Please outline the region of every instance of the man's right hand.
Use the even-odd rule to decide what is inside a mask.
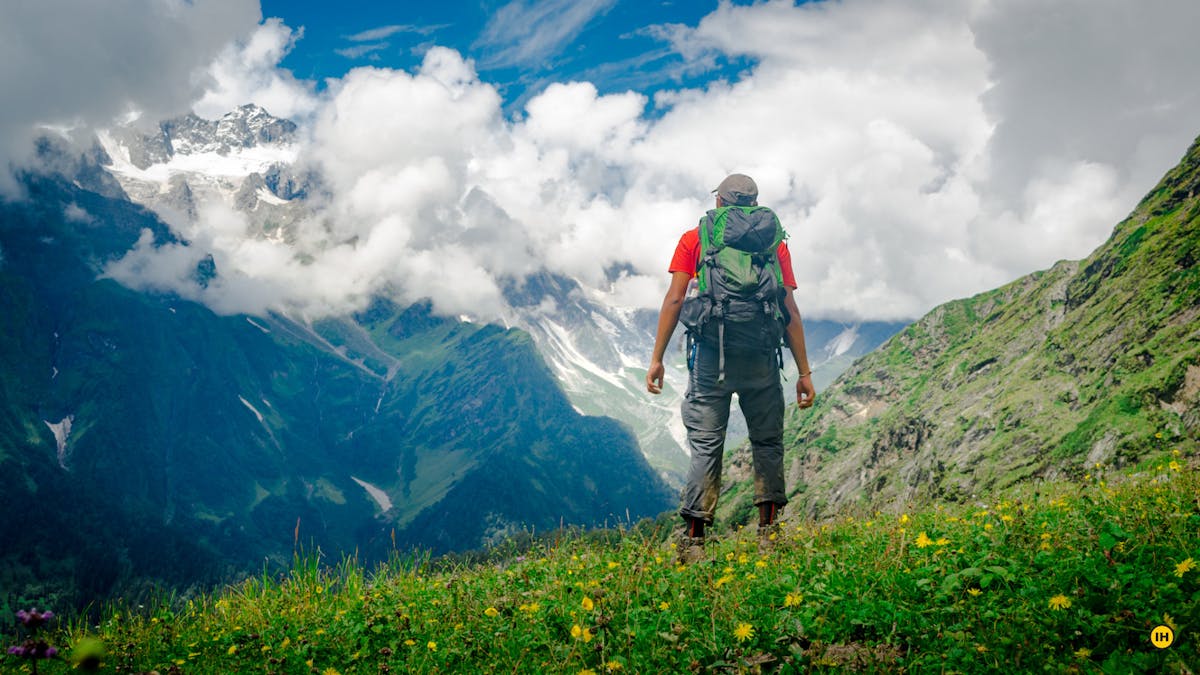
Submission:
[[[665,374],[665,369],[662,361],[655,361],[651,363],[646,375],[646,379],[647,391],[653,394],[660,394],[662,390],[663,381]]]

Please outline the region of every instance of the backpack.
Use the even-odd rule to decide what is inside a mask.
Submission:
[[[724,206],[708,212],[699,223],[700,254],[695,294],[685,298],[679,319],[687,329],[690,355],[696,342],[715,344],[719,354],[718,384],[724,383],[725,352],[777,353],[782,364],[781,346],[789,319],[783,300],[786,294],[776,248],[787,236],[774,212],[763,206]]]

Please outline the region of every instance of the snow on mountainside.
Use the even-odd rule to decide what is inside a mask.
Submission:
[[[132,200],[156,211],[168,224],[185,231],[196,222],[205,206],[219,203],[246,216],[247,234],[271,240],[287,240],[290,227],[309,213],[305,199],[319,182],[319,176],[297,174],[291,169],[297,156],[296,126],[254,105],[246,105],[213,122],[190,115],[163,122],[151,134],[127,126],[100,135],[100,143],[110,160],[106,167]],[[586,414],[613,417],[631,428],[651,466],[672,486],[682,485],[688,463],[685,435],[679,412],[687,377],[680,330],[668,354],[668,373],[663,395],[653,396],[645,392],[644,375],[653,344],[657,312],[612,306],[603,292],[586,289],[572,279],[543,272],[510,283],[504,294],[509,306],[504,321],[528,332],[576,409]],[[805,320],[811,361],[820,390],[855,360],[901,328],[902,324],[844,324]],[[746,437],[740,413],[731,415],[730,444]]]
[[[269,226],[266,237],[286,237],[286,226],[303,215],[304,181],[290,172],[298,152],[295,123],[274,117],[260,107],[249,103],[213,122],[191,114],[160,123],[152,133],[130,126],[99,133],[99,142],[111,161],[106,167],[133,201],[147,206],[177,227],[196,221],[201,204],[220,203],[244,213],[252,225]]]

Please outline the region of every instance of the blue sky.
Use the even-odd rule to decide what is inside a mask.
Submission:
[[[303,27],[303,36],[280,64],[299,78],[322,82],[327,78],[339,78],[353,67],[366,66],[412,70],[420,64],[426,50],[433,45],[450,47],[473,61],[481,77],[496,86],[510,110],[519,108],[529,97],[552,82],[582,80],[594,83],[601,94],[632,90],[651,95],[659,89],[701,86],[717,77],[732,78],[753,63],[750,59],[719,57],[703,64],[690,63],[662,37],[662,27],[673,24],[694,26],[719,5],[714,1],[633,2],[628,0],[572,0],[497,2],[374,2],[367,0],[345,0],[333,3],[310,0],[262,0],[263,18],[278,17],[295,30]]]

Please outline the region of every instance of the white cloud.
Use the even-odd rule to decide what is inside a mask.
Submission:
[[[346,37],[346,39],[355,42],[373,42],[383,40],[398,33],[412,33],[422,35],[429,35],[447,26],[447,24],[426,25],[394,24],[369,29]]]
[[[301,121],[313,112],[318,104],[311,83],[299,81],[288,72],[278,68],[278,64],[302,36],[302,29],[295,32],[276,18],[269,18],[245,40],[236,41],[226,46],[208,69],[208,75],[214,83],[193,106],[194,112],[207,119],[214,119],[244,104],[255,103],[276,116]]]
[[[74,202],[64,205],[63,215],[68,221],[80,223],[90,223],[94,222],[94,218],[91,214]]]
[[[727,172],[744,171],[758,179],[762,202],[775,208],[789,231],[801,305],[806,317],[912,319],[944,300],[992,288],[1060,259],[1087,256],[1191,141],[1200,77],[1189,63],[1186,33],[1200,6],[1185,2],[1131,8],[1111,0],[1068,0],[1049,8],[1031,0],[847,0],[800,4],[778,1],[742,6],[723,3],[696,26],[661,27],[673,47],[700,65],[722,56],[750,58],[755,65],[736,79],[656,95],[651,114],[641,93],[601,95],[590,82],[554,83],[532,96],[518,118],[505,118],[497,89],[478,76],[474,62],[447,48],[431,48],[415,73],[362,67],[331,83],[320,97],[275,68],[295,36],[279,22],[264,23],[258,34],[223,53],[212,72],[222,94],[206,101],[227,106],[276,93],[308,120],[301,162],[323,172],[330,197],[288,244],[249,239],[236,214],[209,213],[187,239],[213,253],[221,276],[202,296],[227,312],[286,306],[314,314],[351,310],[379,291],[408,301],[431,295],[439,312],[492,318],[504,312],[500,291],[506,280],[542,269],[568,274],[616,302],[657,308],[674,244],[711,204],[710,190]],[[555,29],[518,51],[522,34],[514,28],[511,42],[481,42],[514,62],[551,55],[610,3],[583,4],[576,15],[563,3],[507,4],[490,30],[496,34],[514,15]],[[148,279],[184,279],[196,260],[171,249],[163,270],[141,261]],[[617,264],[633,268],[611,282]]]
[[[556,55],[579,34],[592,19],[606,12],[616,4],[616,0],[512,0],[495,12],[476,43],[476,47],[489,52],[484,65],[489,68],[519,66],[528,67],[540,65],[547,59]]]
[[[209,83],[198,66],[208,63],[225,43],[249,34],[260,19],[257,0],[216,0],[194,3],[177,0],[112,0],[101,3],[78,0],[41,0],[37,2],[0,2],[0,89],[6,98],[0,110],[0,193],[12,194],[16,187],[10,170],[30,162],[31,144],[40,124],[69,128],[83,133],[92,127],[105,127],[134,108],[144,111],[149,119],[161,119],[184,112]]]
[[[390,45],[386,42],[379,43],[359,44],[349,47],[336,49],[335,52],[340,55],[349,59],[358,59],[367,56],[377,57],[376,53],[387,49]]]

